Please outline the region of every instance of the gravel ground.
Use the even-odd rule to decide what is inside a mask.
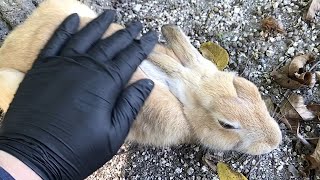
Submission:
[[[159,0],[155,1],[139,0],[80,0],[98,12],[111,8],[117,10],[117,22],[123,24],[133,19],[143,19],[146,29],[154,29],[159,31],[163,24],[171,23],[179,25],[190,38],[195,47],[199,47],[202,42],[211,41],[218,43],[228,51],[230,56],[229,70],[235,71],[254,82],[265,97],[269,97],[275,102],[279,103],[282,99],[283,94],[286,90],[273,82],[270,76],[272,69],[284,61],[290,60],[295,54],[311,52],[318,55],[320,50],[319,41],[319,15],[314,23],[308,24],[301,19],[308,2],[307,0],[219,0],[215,1],[203,0]],[[243,173],[250,179],[304,179],[298,172],[305,166],[303,161],[306,153],[310,152],[297,141],[294,135],[290,133],[283,123],[279,122],[283,135],[283,141],[280,147],[268,154],[257,156],[250,156],[233,152],[227,152],[209,151],[196,145],[182,145],[174,147],[162,148],[147,147],[131,144],[125,144],[118,154],[113,159],[87,179],[218,179],[215,167],[209,167],[203,160],[203,156],[211,160],[214,164],[219,161],[225,161],[236,170]],[[41,0],[1,0],[0,5],[0,43],[5,38],[6,34],[25,19]],[[260,20],[268,16],[272,16],[282,23],[286,32],[285,34],[275,34],[266,38],[262,36]],[[309,101],[320,103],[319,83],[313,88],[302,89],[298,91]],[[319,137],[320,123],[303,123],[302,128],[302,135],[310,137]],[[316,174],[309,179],[320,179],[320,175]]]

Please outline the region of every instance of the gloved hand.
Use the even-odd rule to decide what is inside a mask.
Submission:
[[[139,22],[132,23],[125,29],[117,32],[109,38],[100,39],[105,31],[114,19],[114,11],[106,11],[77,33],[80,18],[75,14],[71,15],[61,24],[40,54],[32,68],[26,75],[17,92],[4,119],[0,132],[0,149],[18,158],[44,179],[83,179],[92,173],[113,157],[123,143],[136,116],[153,87],[153,82],[149,80],[142,80],[126,88],[127,83],[138,66],[152,50],[157,41],[156,33],[150,32],[142,36],[140,40],[134,40],[143,27]]]

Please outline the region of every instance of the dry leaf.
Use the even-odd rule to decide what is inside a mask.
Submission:
[[[305,55],[301,55],[294,57],[289,65],[289,76],[294,76],[296,72],[301,74],[304,70],[303,70],[305,65],[308,63],[314,62],[315,58],[313,55],[309,54],[303,54]]]
[[[320,120],[320,104],[309,104],[308,106],[307,104],[307,109],[311,111],[314,115],[318,117],[318,120]]]
[[[320,0],[312,0],[311,4],[310,5],[306,14],[305,19],[309,21],[313,20],[317,11],[320,10]]]
[[[306,86],[304,85],[303,85],[297,81],[294,80],[288,77],[287,72],[288,71],[284,71],[281,69],[278,71],[275,70],[271,72],[271,75],[275,81],[276,82],[281,86],[285,88],[292,89],[296,89]]]
[[[226,164],[222,162],[218,162],[217,167],[218,175],[220,180],[247,180],[247,178],[242,174],[238,172],[234,171]]]
[[[229,61],[229,57],[228,53],[225,49],[218,45],[212,42],[208,42],[201,44],[200,49],[201,52],[204,57],[210,60],[216,64],[219,70],[223,70],[228,65]]]
[[[296,94],[292,94],[288,99],[283,101],[281,106],[280,109],[281,114],[286,117],[289,121],[293,119],[294,120],[300,119],[303,120],[311,120],[315,117],[313,113],[309,110],[308,109],[304,102],[303,96]]]
[[[314,154],[309,155],[311,156],[306,156],[306,160],[307,159],[309,163],[309,167],[307,169],[309,170],[316,169],[320,170],[320,138],[319,140],[316,148],[313,153]]]
[[[281,105],[280,110],[281,113],[284,117],[280,119],[288,126],[293,133],[295,133],[297,138],[305,145],[310,148],[311,148],[311,144],[301,135],[299,131],[300,123],[301,120],[310,120],[314,118],[315,117],[313,113],[306,108],[308,107],[304,104],[304,100],[302,96],[297,94],[291,94],[290,97],[283,101]]]
[[[320,82],[320,71],[316,71],[315,73],[318,81]]]
[[[307,54],[305,55],[301,55],[294,57],[292,61],[281,68],[277,71],[278,70],[272,70],[271,75],[275,81],[283,87],[286,88],[292,89],[296,89],[307,86],[312,87],[315,85],[316,81],[316,77],[315,73],[307,72],[306,72],[305,68],[306,64],[308,64],[314,61],[314,56]]]
[[[264,31],[271,32],[276,32],[282,33],[286,32],[284,31],[282,23],[278,22],[277,20],[272,17],[269,16],[269,17],[264,18],[261,22],[261,26]]]

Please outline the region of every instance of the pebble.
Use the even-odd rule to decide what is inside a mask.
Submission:
[[[272,57],[273,56],[275,52],[273,50],[269,49],[266,51],[266,55],[269,57]]]
[[[234,9],[234,13],[237,14],[242,10],[238,7],[235,7]]]
[[[138,12],[141,10],[142,6],[141,4],[137,4],[133,7],[133,11],[137,13]]]
[[[288,47],[287,53],[292,56],[294,55],[295,49],[294,47],[290,47],[289,49]]]
[[[281,171],[283,169],[283,165],[279,165],[277,168],[278,171]]]
[[[191,167],[187,170],[187,174],[190,176],[194,173],[194,169]]]
[[[207,172],[208,170],[209,169],[205,166],[202,166],[201,171],[203,172]]]
[[[310,132],[311,130],[311,128],[308,124],[305,128],[306,131]]]
[[[179,174],[182,173],[182,169],[178,167],[175,169],[175,173]]]

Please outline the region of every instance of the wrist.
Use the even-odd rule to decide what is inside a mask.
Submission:
[[[18,180],[22,179],[39,180],[41,179],[34,171],[18,159],[10,154],[0,150],[0,167],[1,167],[11,175],[14,179]]]

